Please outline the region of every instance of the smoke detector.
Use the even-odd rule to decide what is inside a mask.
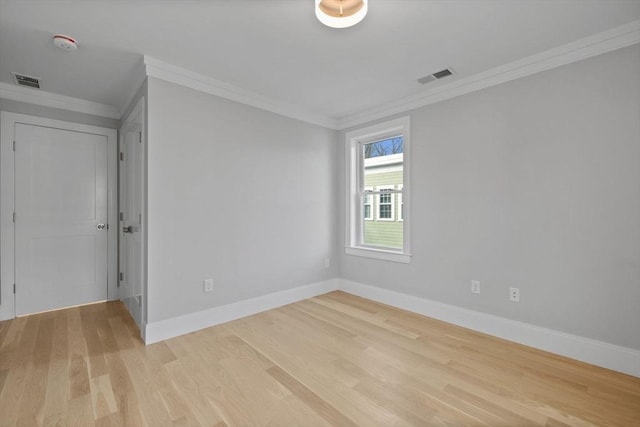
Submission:
[[[75,39],[69,36],[64,35],[60,34],[54,34],[53,39],[54,45],[63,50],[68,51],[73,51],[77,49],[77,43]]]

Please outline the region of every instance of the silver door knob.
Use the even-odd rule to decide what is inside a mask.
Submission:
[[[97,226],[96,226],[98,230],[102,230],[105,229],[106,225],[104,224],[97,224]]]

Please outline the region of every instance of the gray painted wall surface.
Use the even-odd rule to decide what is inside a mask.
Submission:
[[[0,110],[16,113],[52,119],[78,123],[114,129],[118,129],[120,125],[120,120],[71,111],[43,106],[17,101],[4,98],[0,98]]]
[[[290,119],[153,78],[148,78],[148,321],[152,322],[336,277],[336,266],[324,269],[324,259],[332,254],[337,233],[334,182],[336,174],[336,132]],[[214,278],[215,292],[204,294],[202,281],[206,278]]]
[[[344,255],[342,250],[340,277],[363,283],[640,350],[640,51],[636,45],[416,110],[411,112],[412,152],[412,262],[408,265]],[[520,287],[521,303],[508,302],[508,287]],[[470,294],[470,280],[482,280],[482,294]],[[338,156],[344,170],[344,134],[340,134]],[[338,183],[340,207],[344,207],[343,182]],[[345,222],[340,208],[341,228]]]

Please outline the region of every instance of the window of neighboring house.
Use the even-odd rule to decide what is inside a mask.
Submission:
[[[409,244],[409,184],[408,180],[410,137],[409,118],[406,117],[351,131],[346,134],[348,170],[347,183],[347,240],[345,250],[347,254],[407,263],[410,259]]]
[[[367,187],[364,189],[365,193],[363,200],[363,216],[364,220],[373,220],[373,187]]]
[[[394,221],[394,197],[395,199],[394,186],[392,185],[388,185],[386,186],[381,186],[377,187],[377,196],[378,200],[377,211],[377,219],[383,221]]]
[[[402,192],[399,192],[397,195],[398,201],[398,221],[403,221],[404,218],[403,213],[404,209],[403,198]],[[403,187],[403,185],[399,185],[398,188],[401,191],[402,191]]]

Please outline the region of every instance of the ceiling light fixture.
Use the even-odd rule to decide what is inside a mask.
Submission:
[[[72,51],[77,49],[77,43],[75,39],[69,36],[61,34],[56,34],[52,37],[54,43],[57,47],[66,51]]]
[[[319,21],[328,26],[334,28],[345,28],[353,26],[363,20],[367,13],[368,9],[368,0],[315,0],[316,5],[315,10],[316,15]]]

